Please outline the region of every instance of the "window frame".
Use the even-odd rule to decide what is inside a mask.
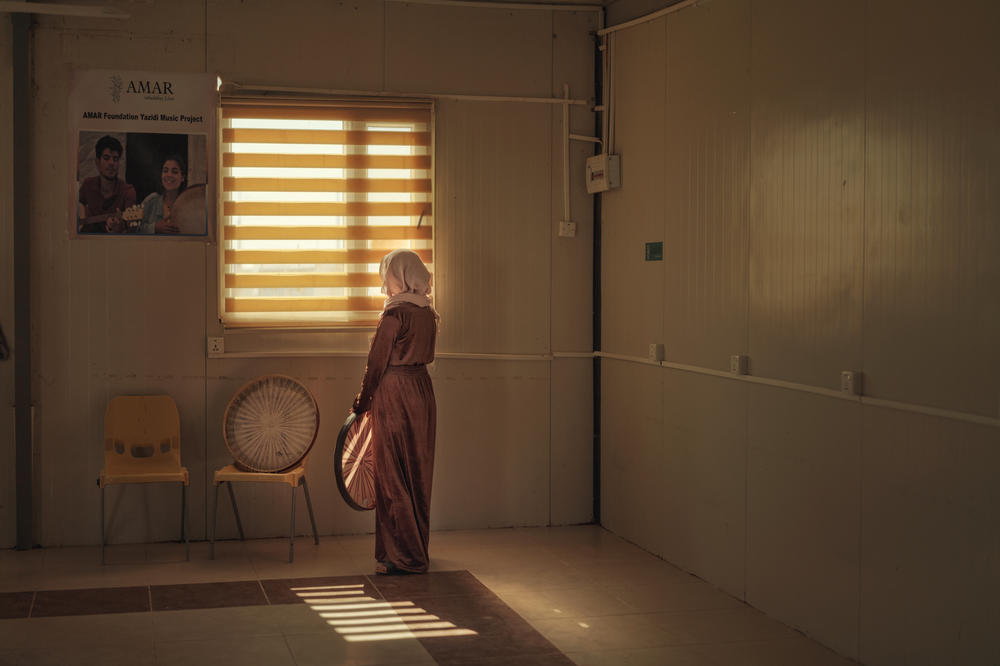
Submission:
[[[227,95],[222,97],[219,109],[218,234],[217,315],[225,333],[279,331],[370,331],[376,326],[383,296],[379,294],[378,263],[381,256],[398,247],[410,247],[424,256],[432,271],[436,253],[435,204],[435,105],[433,99],[375,97],[259,96]],[[300,274],[311,274],[331,279],[334,274],[317,272],[317,266],[339,266],[347,276],[348,284],[328,284],[309,288],[344,291],[344,296],[319,295],[294,300],[346,299],[345,304],[366,303],[367,307],[328,307],[288,317],[278,313],[251,318],[229,308],[241,298],[246,301],[253,297],[233,295],[233,289],[243,289],[239,279],[247,276],[230,270],[235,265],[266,266],[230,261],[243,238],[231,235],[236,231],[257,226],[240,224],[233,199],[233,183],[254,177],[233,174],[233,162],[228,159],[239,152],[232,150],[234,133],[227,112],[235,107],[256,107],[296,109],[321,109],[364,115],[366,109],[372,111],[371,118],[355,118],[349,122],[365,124],[364,130],[353,126],[332,131],[347,135],[370,131],[384,133],[390,130],[370,130],[371,123],[392,122],[384,118],[392,116],[391,109],[422,116],[424,120],[408,121],[416,128],[409,131],[427,134],[422,144],[419,136],[408,140],[414,148],[406,177],[373,177],[370,172],[374,167],[349,166],[353,161],[347,156],[340,177],[328,179],[342,182],[375,180],[411,181],[413,189],[400,191],[411,195],[408,213],[397,217],[409,217],[408,223],[371,224],[373,215],[328,215],[343,218],[339,223],[318,224],[316,228],[346,230],[346,236],[315,239],[338,245],[352,257],[363,256],[362,262],[317,264],[311,261],[312,270]],[[346,212],[371,208],[373,190],[366,188],[362,190],[336,190],[350,199],[342,202]],[[334,144],[343,149],[342,155],[365,155],[361,160],[378,159],[369,149],[378,143],[368,142]],[[380,226],[390,229],[402,229],[413,236],[386,238],[374,229]],[[302,230],[311,225],[276,223],[272,226],[260,225],[272,231],[283,226]],[[363,285],[352,284],[352,276],[367,276]],[[361,153],[349,151],[360,147],[367,149]],[[353,295],[360,289],[366,291],[364,296]],[[337,320],[339,315],[347,316],[347,320]],[[362,231],[359,236],[352,235],[352,231]],[[414,214],[418,207],[422,209],[420,215]],[[391,208],[397,204],[382,202]],[[329,249],[316,251],[331,253]]]

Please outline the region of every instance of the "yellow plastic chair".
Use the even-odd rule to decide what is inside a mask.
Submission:
[[[289,562],[294,562],[295,513],[296,489],[300,484],[303,488],[314,538],[314,544],[319,545],[317,530],[305,475],[305,465],[303,460],[291,469],[280,472],[260,472],[244,471],[231,464],[217,470],[213,474],[214,494],[214,510],[212,524],[212,533],[210,541],[210,558],[215,559],[215,535],[217,524],[219,486],[225,482],[233,509],[239,535],[241,540],[246,540],[232,484],[236,482],[254,482],[288,484],[291,489],[291,511],[289,541]]]
[[[189,471],[181,465],[179,416],[174,400],[168,395],[130,395],[114,397],[108,405],[105,416],[104,437],[105,466],[101,471],[97,482],[101,490],[101,561],[105,562],[105,489],[108,485],[146,483],[182,483],[181,524],[181,540],[185,542],[186,558],[190,560],[190,550],[187,532],[187,512],[186,491],[189,484]]]

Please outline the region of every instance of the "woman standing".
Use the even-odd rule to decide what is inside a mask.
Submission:
[[[173,222],[171,218],[171,209],[180,194],[186,187],[187,176],[186,165],[183,159],[177,155],[171,155],[165,159],[161,168],[161,185],[158,192],[150,193],[142,203],[143,217],[137,232],[141,234],[154,234],[177,233],[181,230]]]
[[[374,458],[376,529],[376,574],[424,573],[428,568],[429,519],[436,427],[436,406],[432,383],[425,364],[433,362],[438,316],[430,304],[431,275],[415,252],[403,249],[391,252],[382,259],[380,270],[386,300],[370,350],[362,388],[353,405],[353,411],[358,414],[371,410],[375,443]]]

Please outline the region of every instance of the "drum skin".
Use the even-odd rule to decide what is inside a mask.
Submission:
[[[334,472],[338,488],[345,502],[352,508],[359,511],[367,511],[375,509],[375,497],[373,424],[370,417],[371,413],[367,412],[359,416],[352,412],[348,416],[339,433],[334,452]]]
[[[223,437],[238,469],[255,472],[279,472],[292,468],[305,458],[314,443],[319,427],[319,412],[314,397],[303,384],[294,378],[282,375],[264,375],[245,384],[230,400],[223,417]]]

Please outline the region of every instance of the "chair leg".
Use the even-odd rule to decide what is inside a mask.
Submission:
[[[316,526],[310,497],[306,480],[304,476],[302,478],[302,484],[307,505],[310,521],[314,536],[314,544],[319,545],[318,536],[318,532]]]
[[[106,541],[105,532],[105,489],[102,485],[101,490],[101,500],[100,504],[101,516],[100,522],[101,530],[101,562],[103,566],[105,563],[105,539]]]
[[[245,536],[238,510],[234,491],[232,485],[232,481],[226,482],[233,509],[238,530],[241,540],[245,540]]]
[[[182,483],[182,505],[181,528],[181,537],[185,544],[186,560],[190,562],[190,549],[187,525],[187,503],[186,498],[187,492],[187,486]]]
[[[210,559],[215,559],[215,540],[217,525],[218,499],[219,483],[214,483],[213,512],[210,535]]]
[[[289,563],[292,563],[294,558],[294,548],[295,526],[295,504],[296,496],[295,492],[296,488],[293,484],[291,487],[291,515],[290,524],[289,547]]]

